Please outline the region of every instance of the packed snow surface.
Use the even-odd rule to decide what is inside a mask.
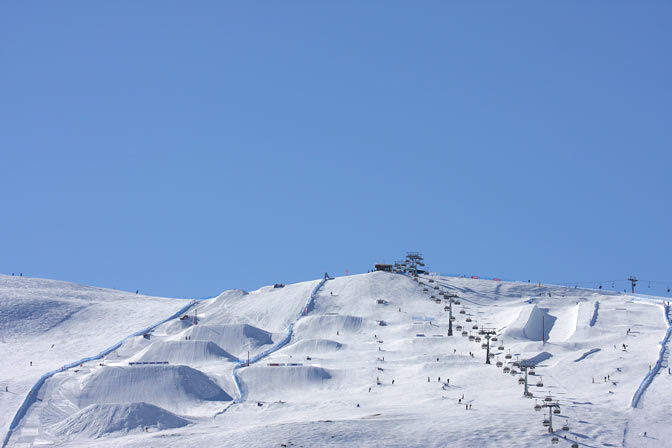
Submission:
[[[668,419],[672,411],[672,377],[668,369],[670,322],[664,299],[545,285],[435,276],[414,279],[403,275],[378,272],[247,291],[233,290],[188,307],[189,301],[157,298],[54,281],[0,276],[0,345],[5,363],[0,367],[0,415],[6,446],[128,447],[205,446],[483,447],[551,446],[553,436],[565,447],[664,446],[672,437]],[[534,406],[557,402],[559,413],[551,413],[554,435],[542,423],[550,414]],[[521,360],[535,367],[527,376],[531,397],[523,396]],[[104,359],[79,362],[109,347],[113,348]],[[492,332],[490,364],[486,364],[486,333]],[[450,318],[449,294],[458,295],[452,306],[452,336],[448,335]],[[146,332],[141,331],[183,309],[187,310]],[[23,402],[28,403],[23,414],[16,414]],[[56,370],[52,375],[38,382],[43,374]]]

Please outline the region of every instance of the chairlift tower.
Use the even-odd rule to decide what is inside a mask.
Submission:
[[[483,335],[486,340],[486,359],[485,363],[487,364],[491,364],[490,359],[490,341],[491,337],[496,335],[496,331],[493,329],[486,329],[482,328],[479,332],[479,334]]]
[[[444,296],[449,302],[449,323],[448,336],[453,336],[452,321],[453,323],[452,306],[454,299],[458,298],[459,296],[455,294],[444,294]]]
[[[534,363],[528,360],[524,360],[519,363],[519,368],[523,371],[525,372],[524,382],[524,396],[527,397],[532,397],[532,393],[529,392],[528,387],[528,369],[532,369],[536,366],[535,365]]]
[[[549,410],[549,415],[548,422],[549,420],[548,431],[549,433],[553,433],[554,431],[552,424],[552,421],[554,409],[557,409],[559,413],[560,406],[558,402],[548,402],[550,403],[545,403],[540,406],[543,408],[548,408]]]
[[[627,280],[631,282],[632,289],[631,290],[633,295],[634,293],[636,284],[638,280],[635,276],[630,276]]]
[[[422,256],[419,252],[407,252],[406,259],[409,264],[409,271],[413,276],[417,276],[417,266],[424,266],[424,260]]]

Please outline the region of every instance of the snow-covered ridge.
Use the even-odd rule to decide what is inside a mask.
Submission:
[[[671,435],[663,418],[670,410],[670,377],[667,373],[669,321],[659,298],[638,299],[629,295],[544,285],[424,275],[417,282],[407,276],[379,272],[247,291],[234,290],[197,302],[155,298],[52,281],[0,277],[0,310],[7,310],[0,322],[0,341],[16,367],[0,368],[2,416],[5,427],[27,399],[30,403],[5,442],[13,447],[47,444],[59,446],[165,446],[166,439],[181,446],[217,445],[258,447],[285,445],[324,446],[545,446],[552,437],[541,424],[545,414],[533,410],[549,393],[561,410],[552,421],[558,438],[591,446],[653,446]],[[528,360],[535,365],[535,375],[527,378],[535,398],[523,398],[516,361]],[[496,329],[498,340],[491,343],[491,364],[485,364],[483,329]],[[453,304],[453,336],[448,336],[449,306],[441,292],[457,294],[460,304]],[[29,391],[42,375],[53,370],[31,396]],[[106,357],[92,358],[103,349]]]

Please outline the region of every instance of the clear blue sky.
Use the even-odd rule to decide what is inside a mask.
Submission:
[[[328,273],[365,272],[377,261],[393,261],[409,250],[422,251],[432,271],[550,282],[584,282],[638,277],[671,282],[672,228],[672,3],[668,1],[470,2],[429,1],[262,2],[184,1],[52,2],[0,2],[0,270],[161,295],[199,297],[236,287],[251,289],[270,283],[309,280]]]

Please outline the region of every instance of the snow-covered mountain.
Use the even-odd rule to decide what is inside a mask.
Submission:
[[[399,274],[378,272],[260,289],[249,293],[237,289],[203,301],[158,298],[49,280],[0,276],[0,418],[6,447],[51,446],[85,447],[218,446],[268,447],[272,446],[529,447],[552,445],[599,447],[620,446],[668,446],[672,435],[667,419],[672,409],[672,377],[668,370],[669,310],[661,298],[542,285],[435,276],[411,277]],[[535,372],[527,377],[531,397],[524,397],[520,362]],[[486,364],[485,333],[493,331],[491,364]],[[453,336],[449,336],[449,296],[453,296]],[[551,416],[554,433],[549,433],[543,421]]]

